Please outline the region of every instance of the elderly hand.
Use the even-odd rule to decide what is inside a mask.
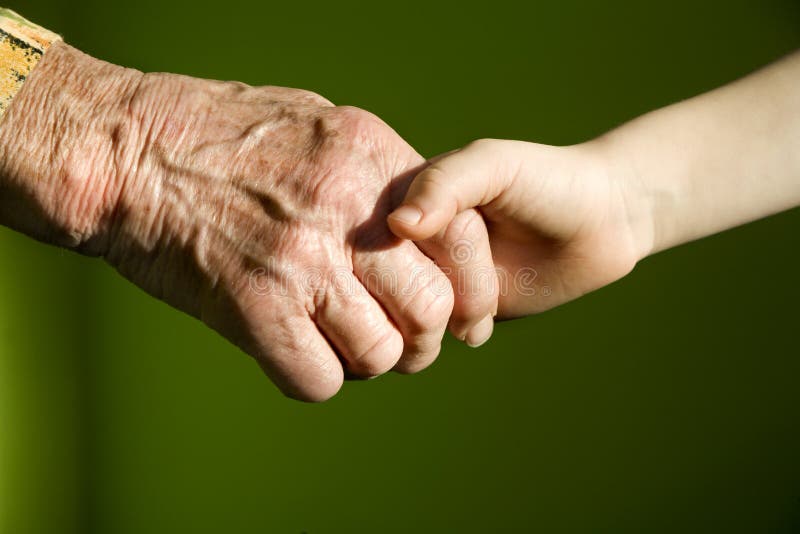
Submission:
[[[415,373],[435,360],[454,302],[451,284],[436,264],[412,244],[391,236],[384,219],[404,194],[414,170],[424,164],[423,159],[383,122],[365,111],[335,106],[317,95],[299,90],[208,81],[167,74],[143,74],[97,61],[60,42],[50,49],[6,114],[1,125],[0,222],[39,239],[105,258],[122,274],[149,293],[198,318],[252,355],[285,394],[303,400],[324,400],[337,392],[346,374],[369,378],[392,369]],[[455,317],[459,328],[468,329],[489,311],[490,300],[477,296]],[[435,259],[445,266],[449,258],[443,249]]]

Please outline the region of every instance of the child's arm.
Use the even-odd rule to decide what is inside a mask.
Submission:
[[[511,317],[544,310],[600,287],[627,274],[639,260],[655,252],[765,216],[800,205],[800,53],[796,53],[741,80],[699,97],[647,114],[591,142],[571,147],[560,148],[513,141],[482,140],[437,160],[415,179],[402,206],[390,216],[389,223],[396,235],[418,241],[438,232],[456,213],[478,206],[487,221],[495,264],[506,271],[506,284],[500,286],[499,315]],[[526,268],[535,270],[531,289],[514,282],[515,276]],[[405,223],[414,212],[423,214],[417,224]]]
[[[637,231],[642,242],[641,257],[800,205],[800,51],[795,53],[743,79],[698,97],[645,115],[608,134],[597,142],[609,145],[609,150],[622,165],[628,166],[633,179],[639,182],[641,202],[648,205],[649,215]]]

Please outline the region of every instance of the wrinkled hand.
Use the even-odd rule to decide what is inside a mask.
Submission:
[[[196,316],[255,356],[268,374],[288,395],[311,400],[325,399],[339,390],[345,370],[363,377],[379,375],[395,367],[414,372],[435,359],[452,306],[452,288],[433,262],[411,244],[399,242],[390,235],[382,221],[391,208],[391,181],[421,163],[421,158],[378,118],[355,108],[338,108],[310,92],[272,87],[254,88],[235,83],[221,83],[168,75],[147,75],[130,104],[134,127],[128,132],[121,166],[123,183],[107,259],[127,277],[152,294]]]
[[[208,81],[167,74],[143,75],[98,62],[61,43],[52,48],[30,80],[8,115],[11,123],[27,121],[20,106],[44,106],[60,129],[56,150],[36,158],[57,162],[57,169],[37,181],[51,188],[23,196],[47,217],[46,229],[36,228],[23,216],[8,223],[34,236],[104,257],[120,272],[149,293],[198,318],[251,354],[286,395],[305,400],[324,400],[337,392],[346,374],[369,378],[392,369],[415,373],[435,360],[454,303],[451,283],[433,261],[412,244],[391,235],[384,220],[424,160],[392,130],[372,114],[353,108],[336,107],[317,95],[299,90]],[[25,188],[25,164],[6,172]],[[57,92],[47,85],[55,80],[66,80]],[[37,102],[45,93],[46,106]]]

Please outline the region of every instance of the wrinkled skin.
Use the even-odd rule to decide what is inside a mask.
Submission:
[[[256,357],[271,377],[291,396],[324,400],[339,389],[344,373],[334,349],[350,372],[372,377],[393,368],[404,353],[402,367],[413,370],[435,357],[452,305],[452,289],[429,259],[411,245],[392,238],[381,221],[391,207],[389,180],[423,163],[420,157],[378,118],[354,108],[336,108],[318,96],[298,90],[204,81],[169,75],[150,75],[142,82],[130,106],[138,129],[128,134],[140,140],[132,158],[123,154],[121,168],[127,169],[118,207],[119,215],[107,258],[120,272],[152,294],[202,319]],[[408,294],[377,286],[365,288],[357,277],[371,270],[397,274]]]
[[[363,110],[334,106],[322,97],[300,90],[209,81],[168,74],[143,74],[96,61],[61,43],[50,50],[11,108],[0,135],[28,157],[9,157],[3,173],[9,196],[2,222],[40,239],[104,258],[142,289],[205,322],[254,357],[285,394],[309,402],[327,399],[338,391],[345,376],[370,377],[389,371],[416,372],[428,366],[436,357],[455,301],[447,276],[412,243],[395,238],[384,220],[404,193],[413,174],[425,161],[381,120]],[[461,329],[487,313],[488,301],[457,317]],[[33,137],[11,135],[22,130]],[[36,115],[21,111],[42,108]]]

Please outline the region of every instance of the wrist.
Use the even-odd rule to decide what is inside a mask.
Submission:
[[[121,184],[116,170],[130,129],[128,103],[135,92],[142,74],[97,60],[59,41],[48,50],[14,100],[0,122],[0,222],[39,240],[93,255],[104,254]]]
[[[632,147],[628,146],[623,136],[618,135],[615,130],[583,144],[588,150],[598,155],[603,164],[607,178],[621,197],[625,212],[627,226],[637,262],[653,254],[656,250],[657,227],[655,218],[657,197],[636,159],[632,155]]]

